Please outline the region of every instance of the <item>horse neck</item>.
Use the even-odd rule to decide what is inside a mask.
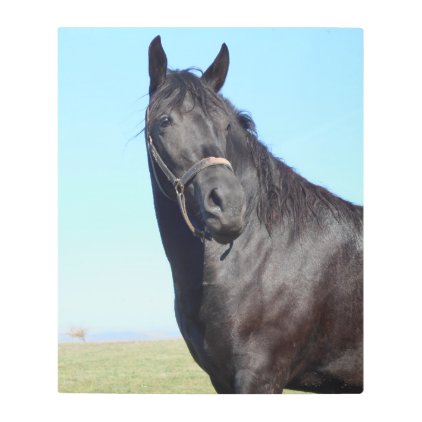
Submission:
[[[175,284],[179,284],[183,281],[183,286],[196,285],[198,280],[202,275],[202,270],[204,249],[200,239],[192,235],[183,218],[176,202],[168,199],[161,193],[157,185],[154,177],[151,172],[151,181],[153,189],[154,205],[161,238],[165,253],[170,264]],[[189,273],[189,277],[185,276]]]

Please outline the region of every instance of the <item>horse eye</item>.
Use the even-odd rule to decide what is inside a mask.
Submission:
[[[159,119],[159,123],[160,127],[168,127],[172,122],[170,117],[168,116],[163,116]]]

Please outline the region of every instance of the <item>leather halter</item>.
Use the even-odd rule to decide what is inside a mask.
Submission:
[[[230,162],[226,159],[221,157],[209,157],[202,159],[193,165],[179,178],[177,178],[164,162],[154,145],[151,135],[149,135],[149,108],[147,109],[146,118],[147,144],[148,154],[151,161],[151,165],[156,183],[161,193],[169,199],[174,200],[166,192],[158,179],[155,167],[154,162],[158,165],[168,180],[172,185],[175,191],[178,205],[185,222],[192,233],[200,238],[203,243],[205,238],[211,239],[211,235],[205,229],[201,230],[195,227],[190,220],[187,212],[184,192],[186,187],[195,177],[201,171],[208,167],[218,165],[222,165],[228,168],[233,172],[233,169]]]

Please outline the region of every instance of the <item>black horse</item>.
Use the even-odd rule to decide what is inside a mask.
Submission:
[[[281,393],[285,388],[322,393],[360,393],[363,389],[363,272],[362,241],[363,209],[339,198],[326,190],[309,182],[276,158],[258,140],[253,121],[247,114],[237,111],[230,102],[218,93],[225,81],[229,64],[229,53],[225,43],[212,65],[199,77],[192,70],[174,71],[167,70],[167,60],[159,35],[151,43],[149,49],[150,100],[146,116],[146,137],[155,209],[164,249],[170,264],[174,281],[176,318],[182,334],[194,359],[209,376],[217,393]]]

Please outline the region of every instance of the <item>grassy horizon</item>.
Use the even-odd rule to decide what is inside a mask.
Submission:
[[[58,350],[58,391],[62,393],[111,393],[134,394],[212,394],[216,393],[206,373],[195,363],[182,339],[158,340],[114,342],[59,343]],[[284,390],[284,393],[294,393],[289,390]]]

